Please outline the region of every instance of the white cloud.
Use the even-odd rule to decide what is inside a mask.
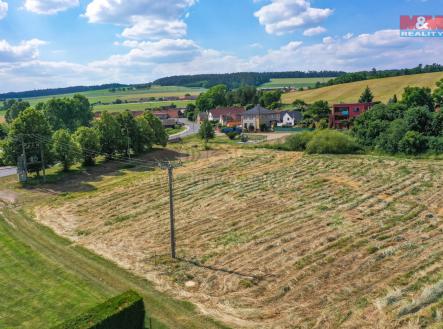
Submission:
[[[29,11],[39,14],[46,15],[52,15],[65,10],[75,7],[79,5],[79,0],[25,0],[24,8]]]
[[[185,36],[187,27],[183,20],[187,15],[186,10],[197,2],[197,0],[133,0],[129,1],[115,0],[94,0],[88,5],[84,15],[92,23],[109,23],[126,26],[122,33],[123,37],[134,39],[160,39],[164,37],[171,38],[177,38]]]
[[[349,39],[353,37],[353,33],[348,33],[344,35],[343,38],[344,39],[348,40]]]
[[[303,33],[304,36],[314,36],[320,34],[321,34],[327,31],[324,27],[318,26],[316,27],[310,28],[305,30]]]
[[[157,39],[161,38],[165,34],[169,36],[169,37],[178,38],[185,36],[187,31],[187,26],[184,22],[180,20],[176,20],[148,19],[142,16],[138,16],[133,18],[133,26],[124,29],[122,33],[123,37],[131,39]]]
[[[0,20],[1,20],[6,17],[8,10],[8,3],[0,0]]]
[[[350,36],[346,39],[341,38],[325,37],[321,43],[306,45],[292,42],[276,50],[272,50],[262,56],[254,56],[248,62],[249,70],[292,70],[339,70],[352,71],[369,69],[373,67],[382,69],[412,67],[419,63],[428,64],[440,61],[443,46],[439,40],[404,38],[400,37],[398,30],[381,30],[370,34],[363,34],[355,36]]]
[[[17,45],[12,45],[5,40],[0,40],[0,63],[9,63],[27,61],[37,58],[38,54],[38,47],[45,44],[45,42],[41,40],[37,39],[30,39],[32,40],[23,41]]]
[[[310,0],[271,0],[271,3],[264,6],[254,14],[259,20],[260,24],[264,26],[267,33],[272,34],[281,35],[295,31],[296,29],[320,23],[332,14],[334,10],[327,8],[317,8],[311,7]]]
[[[78,64],[66,62],[51,62],[39,60],[38,48],[43,42],[39,40],[29,40],[16,45],[11,45],[5,41],[0,41],[0,82],[0,91],[21,90],[39,88],[58,87],[82,84],[88,85],[111,82],[134,83],[148,82],[163,76],[182,74],[215,73],[246,71],[333,70],[357,71],[374,67],[379,69],[413,67],[419,63],[428,64],[440,61],[443,45],[439,39],[401,38],[398,30],[381,30],[373,33],[344,37],[326,37],[322,42],[307,44],[294,40],[277,49],[270,50],[264,55],[253,56],[245,59],[212,49],[206,49],[189,39],[167,39],[152,41],[125,40],[115,44],[129,48],[125,54],[115,55],[105,59],[84,64]]]

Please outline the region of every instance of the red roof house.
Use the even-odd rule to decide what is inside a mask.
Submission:
[[[334,104],[331,112],[329,118],[329,127],[336,129],[348,129],[350,126],[352,120],[371,108],[373,105],[373,103],[352,103],[348,104]]]

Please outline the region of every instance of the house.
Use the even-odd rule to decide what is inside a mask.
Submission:
[[[242,107],[217,107],[219,108],[215,108],[208,111],[208,120],[211,121],[217,121],[222,125],[226,126],[229,122],[232,126],[232,124],[239,125],[241,124],[241,114],[245,112],[244,108]]]
[[[184,110],[179,108],[169,108],[171,109],[166,109],[158,110],[153,112],[153,115],[156,116],[161,119],[170,119],[168,118],[175,119],[182,118]]]
[[[277,126],[289,127],[287,126],[292,127],[294,126],[303,119],[303,114],[299,111],[283,111],[278,113],[280,113],[280,121]]]
[[[352,122],[352,120],[371,108],[373,105],[373,103],[354,103],[350,104],[334,104],[331,112],[329,118],[329,127],[336,129],[348,129]]]
[[[208,120],[208,113],[206,112],[199,112],[197,119],[197,123],[201,124],[203,122],[206,120]]]
[[[265,108],[260,105],[256,105],[255,107],[241,114],[241,125],[244,129],[252,131],[256,131],[261,129],[265,125],[267,129],[276,125],[280,120],[280,113],[278,112],[271,111]]]

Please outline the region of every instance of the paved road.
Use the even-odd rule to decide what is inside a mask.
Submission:
[[[179,118],[181,119],[177,119],[185,125],[187,129],[184,131],[170,136],[169,139],[181,138],[194,134],[198,133],[200,125],[198,123],[189,121],[190,120],[183,118]]]
[[[0,177],[4,177],[13,175],[17,173],[17,169],[14,167],[0,167]]]

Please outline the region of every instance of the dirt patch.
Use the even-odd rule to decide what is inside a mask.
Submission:
[[[12,204],[16,202],[18,197],[18,194],[14,192],[7,190],[0,190],[0,200],[5,202],[8,203]]]

